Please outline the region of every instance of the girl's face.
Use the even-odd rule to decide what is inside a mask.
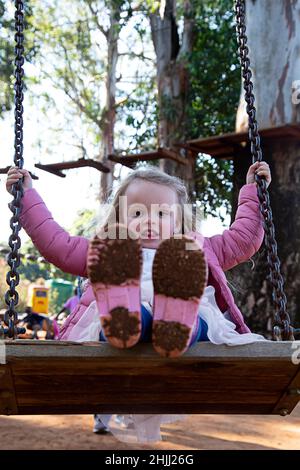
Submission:
[[[173,235],[177,228],[176,224],[178,211],[178,198],[176,192],[172,188],[159,184],[141,180],[136,180],[129,185],[124,195],[125,197],[120,208],[120,217],[122,222],[126,224],[131,231],[135,232],[140,239],[143,247],[148,248],[157,248],[162,239],[170,238]]]

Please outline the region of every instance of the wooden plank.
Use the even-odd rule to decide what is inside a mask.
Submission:
[[[291,381],[287,388],[282,394],[273,411],[274,414],[279,414],[284,416],[290,413],[298,403],[300,400],[300,369]]]
[[[76,359],[68,358],[46,358],[44,357],[39,360],[35,358],[30,360],[25,360],[20,359],[10,362],[13,366],[14,373],[16,376],[16,383],[26,380],[26,375],[37,376],[50,377],[54,375],[63,379],[65,375],[81,376],[86,372],[94,377],[109,377],[111,381],[115,377],[119,377],[123,379],[127,377],[133,377],[137,380],[141,377],[168,377],[169,383],[176,382],[176,378],[186,378],[190,380],[202,378],[204,381],[209,373],[209,383],[217,384],[221,378],[224,384],[230,383],[233,377],[236,381],[240,378],[250,377],[256,380],[256,383],[265,383],[267,379],[266,374],[266,367],[272,367],[271,373],[273,378],[281,381],[286,380],[286,385],[288,385],[294,371],[294,367],[282,362],[276,360],[263,362],[253,361],[240,361],[236,358],[234,362],[230,361],[226,363],[207,361],[203,359],[196,359],[183,363],[173,361],[169,363],[162,359],[160,364],[155,360],[149,358],[132,361],[121,360],[115,360],[115,358],[104,358],[91,357],[90,359],[84,358],[80,359],[80,364],[76,363],[76,368],[71,368]],[[230,376],[226,377],[224,371],[230,372]],[[273,383],[269,387],[276,387]],[[241,383],[241,388],[245,385]]]
[[[284,341],[286,342],[261,341],[241,346],[235,346],[215,345],[209,342],[205,342],[197,343],[182,356],[175,359],[165,359],[160,357],[154,350],[150,344],[144,343],[140,343],[133,348],[124,350],[114,348],[104,342],[84,343],[80,343],[65,341],[57,341],[5,340],[7,358],[15,359],[51,357],[66,357],[77,358],[106,357],[117,358],[125,361],[148,358],[152,358],[158,364],[165,363],[177,365],[189,362],[194,359],[198,361],[206,360],[217,361],[224,361],[247,360],[251,359],[256,361],[275,360],[291,363],[296,368],[291,359],[296,348],[300,345],[300,341]]]
[[[291,136],[295,138],[300,139],[300,126],[298,125],[289,125],[288,124],[287,129],[289,136]]]
[[[257,385],[253,368],[250,376],[241,377],[237,374],[225,382],[220,374],[217,379],[210,380],[210,371],[189,378],[179,376],[170,380],[169,376],[149,376],[145,375],[139,376],[129,374],[120,376],[114,375],[95,375],[86,380],[90,373],[89,369],[77,375],[65,375],[47,374],[41,381],[41,376],[29,375],[25,378],[16,377],[15,384],[17,392],[19,407],[23,408],[48,404],[54,401],[55,407],[60,405],[62,410],[67,400],[68,406],[73,405],[73,410],[80,408],[82,403],[86,402],[98,409],[112,407],[119,410],[119,405],[127,403],[131,410],[136,408],[139,403],[144,403],[144,411],[155,405],[157,412],[185,412],[187,406],[190,410],[192,405],[194,412],[199,412],[199,403],[202,410],[204,403],[215,403],[218,410],[234,405],[239,412],[245,403],[249,405],[259,404],[267,406],[268,410],[273,408],[282,393],[282,385],[286,386],[289,382],[289,377],[278,375],[271,388],[267,388],[268,381],[260,378]],[[226,377],[230,374],[230,369],[224,369]],[[32,394],[33,389],[39,393]],[[242,387],[239,385],[246,380]]]
[[[239,151],[239,145],[243,142],[248,142],[248,131],[246,132],[230,133],[226,134],[195,139],[187,141],[184,145],[186,148],[190,148],[194,153],[201,152],[207,153],[216,158],[223,158],[223,154],[228,160],[228,154],[232,151],[232,159]],[[275,127],[260,129],[259,132],[262,140],[262,144],[269,139],[295,139],[300,140],[300,124],[294,124],[292,125],[287,125]]]
[[[138,154],[129,154],[125,155],[109,154],[108,159],[116,163],[119,163],[129,167],[131,167],[136,163],[140,161],[150,161],[157,160],[163,158],[170,159],[177,162],[177,163],[187,165],[189,161],[183,157],[178,153],[170,149],[161,147],[156,150],[143,152]]]
[[[180,385],[181,391],[188,391],[191,383],[196,389],[199,387],[204,390],[208,390],[212,387],[215,389],[219,388],[220,379],[222,382],[222,387],[229,389],[234,388],[233,382],[240,380],[239,390],[248,390],[252,387],[244,380],[248,378],[255,382],[255,390],[264,390],[267,382],[264,362],[260,370],[245,363],[244,371],[241,364],[229,364],[218,370],[214,368],[206,367],[201,370],[194,369],[186,373],[182,368],[178,370],[178,373],[172,369],[164,367],[156,371],[150,370],[151,364],[148,360],[146,365],[141,369],[138,362],[135,366],[129,366],[122,363],[123,368],[122,373],[118,373],[120,369],[116,367],[111,367],[111,371],[103,367],[100,361],[93,360],[89,363],[84,363],[82,368],[77,367],[73,374],[72,362],[61,364],[57,361],[51,360],[51,365],[48,361],[44,361],[39,369],[33,361],[34,370],[14,367],[15,384],[25,390],[30,389],[31,386],[38,385],[47,387],[51,378],[58,384],[63,386],[65,377],[71,376],[72,381],[79,381],[82,376],[86,375],[86,383],[92,385],[93,380],[101,380],[102,378],[114,386],[123,381],[125,389],[129,380],[134,380],[136,389],[140,386],[143,390],[143,379],[148,377],[149,385],[149,389],[161,388],[161,385],[156,385],[155,381],[164,380],[170,387],[174,387],[178,386],[178,381],[186,379],[185,383]],[[284,367],[276,369],[276,363],[267,363],[273,366],[272,373],[273,382],[269,384],[268,391],[276,390],[279,394],[282,390],[282,384],[289,386],[290,380],[294,370],[283,371]],[[232,374],[229,377],[225,376],[225,372]],[[108,367],[112,364],[109,361]],[[98,369],[95,372],[96,365]],[[206,376],[210,374],[209,378]]]
[[[191,348],[186,354],[176,359],[168,359],[159,357],[150,344],[140,344],[130,350],[116,350],[106,343],[83,344],[69,342],[6,340],[7,362],[12,371],[16,397],[18,407],[14,412],[21,414],[86,413],[102,412],[111,413],[226,413],[248,414],[281,413],[281,408],[276,406],[287,389],[299,374],[300,366],[292,363],[291,359],[295,342],[260,342],[250,345],[231,347],[214,345],[210,343],[199,343]],[[297,401],[297,397],[288,404],[288,413],[292,410]]]
[[[151,161],[156,160],[160,158],[160,153],[156,150],[152,151],[149,151],[138,154],[132,154],[122,155],[112,154],[108,155],[108,159],[113,162],[121,164],[130,168],[132,168],[137,162],[142,161]]]
[[[122,158],[124,157],[119,157],[115,155],[109,155],[108,158],[111,161],[115,163],[118,163],[131,169],[134,167],[137,161],[135,160],[129,161],[125,159]]]
[[[215,135],[207,137],[198,138],[186,141],[188,145],[190,145],[194,146],[198,146],[198,144],[205,142],[205,143],[212,144],[216,141],[218,141],[226,139],[226,138],[235,139],[238,141],[243,140],[247,140],[248,136],[248,131],[246,132],[233,132],[219,135]]]
[[[7,415],[18,414],[18,410],[16,400],[14,386],[11,371],[9,366],[0,364],[0,414]]]
[[[234,132],[220,135],[194,139],[190,140],[185,143],[180,143],[174,144],[174,146],[184,148],[192,152],[196,157],[200,152],[210,154],[215,158],[232,159],[236,154],[241,152],[245,148],[244,143],[249,144],[248,131],[244,132]],[[137,154],[119,155],[115,154],[109,155],[108,158],[116,163],[120,163],[130,168],[138,161],[142,161],[155,160],[161,158],[169,158],[181,164],[188,164],[187,159],[183,158],[180,154],[169,149],[161,148],[157,150],[150,151]],[[300,140],[300,124],[295,124],[262,129],[259,131],[262,139],[262,144],[269,139],[290,139],[292,138]]]
[[[6,166],[8,167],[0,168],[0,174],[7,174],[9,169],[12,167],[10,166]],[[32,178],[32,179],[37,180],[39,179],[36,175],[29,171],[29,173]]]
[[[196,409],[194,404],[184,403],[178,403],[176,407],[170,405],[160,408],[154,403],[148,403],[146,409],[144,404],[141,401],[132,408],[125,402],[117,406],[109,404],[102,404],[98,407],[88,402],[81,403],[80,410],[77,405],[73,406],[66,402],[63,406],[56,405],[53,400],[45,408],[45,404],[23,407],[18,414],[21,415],[31,415],[84,414],[104,413],[107,414],[129,414],[127,413],[142,414],[146,413],[153,414],[215,414],[264,415],[268,415],[272,413],[272,406],[263,404],[250,404],[246,403],[242,404],[238,407],[234,404],[228,404],[225,409],[223,405],[217,405],[214,403],[198,403]]]
[[[187,141],[187,144],[196,145],[201,142],[210,143],[217,141],[221,143],[224,141],[230,140],[236,143],[248,140],[248,131],[244,132],[233,132],[219,135],[215,136],[216,135],[202,138],[198,138]],[[278,137],[282,137],[286,135],[291,135],[291,132],[300,139],[300,124],[296,124],[290,125],[289,124],[282,126],[278,126],[267,128],[263,128],[259,130],[260,135],[265,138]]]
[[[46,171],[57,176],[65,178],[66,176],[65,174],[60,171],[50,167],[50,169],[48,165],[45,165],[37,163],[36,165],[35,163],[35,167],[42,170]]]
[[[160,157],[163,158],[170,159],[180,164],[187,165],[188,165],[189,161],[178,153],[170,149],[161,147],[158,150]]]
[[[81,386],[80,393],[71,392],[68,398],[68,403],[78,405],[82,400],[82,394],[89,403],[100,403],[115,405],[121,404],[130,399],[131,406],[141,402],[141,393],[144,401],[155,403],[159,402],[160,405],[168,405],[170,402],[170,396],[169,389],[164,391],[169,393],[163,393],[162,386],[159,390],[153,391],[147,388],[146,392],[144,383],[144,389],[136,389],[133,382],[130,390],[124,390],[119,386],[114,393],[109,388],[106,391],[102,390],[102,385],[100,381],[101,390],[92,391],[84,386]],[[188,402],[190,404],[205,400],[206,402],[218,404],[242,404],[246,402],[254,404],[258,402],[262,404],[270,404],[274,403],[274,399],[278,399],[278,393],[266,393],[264,390],[259,392],[254,390],[249,391],[231,390],[230,395],[216,389],[214,391],[197,389],[190,391],[186,391],[183,398],[181,387],[176,389],[172,388],[172,401],[177,404]],[[43,403],[49,395],[48,390],[44,389],[42,392],[38,391],[38,397],[32,398],[32,390],[26,393],[22,392],[21,398],[20,403],[21,406],[31,405],[35,403]],[[55,390],[55,403],[62,405],[66,402],[65,390]],[[107,394],[110,393],[108,401]]]
[[[99,161],[84,158],[80,158],[80,159],[73,161],[60,162],[56,163],[48,164],[34,164],[38,168],[47,171],[61,177],[66,176],[60,170],[65,170],[83,167],[92,167],[102,172],[106,173],[110,172],[109,168]]]

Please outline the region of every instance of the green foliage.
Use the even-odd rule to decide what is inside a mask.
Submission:
[[[89,238],[94,234],[96,227],[97,223],[96,216],[96,211],[88,209],[83,209],[78,211],[77,216],[72,225],[70,231],[78,236],[82,236],[88,238]]]
[[[50,289],[49,302],[49,312],[52,314],[58,314],[61,308],[61,304],[58,301],[59,293],[57,289]]]
[[[14,3],[9,0],[0,0],[0,118],[3,117],[6,112],[12,109],[13,101],[14,69],[14,48],[15,44],[14,37]],[[39,50],[39,45],[35,37],[35,32],[32,26],[32,12],[31,1],[24,2],[25,24],[25,39],[24,44],[25,56],[25,60],[32,64]],[[27,82],[26,74],[24,75],[25,89]]]
[[[137,151],[138,152],[149,150],[155,148],[157,144],[157,127],[158,113],[157,102],[156,73],[154,59],[154,53],[152,44],[148,18],[149,13],[152,7],[152,1],[148,2],[141,2],[135,6],[135,11],[132,15],[131,21],[127,21],[127,35],[126,39],[127,45],[127,50],[126,54],[129,61],[136,62],[131,71],[130,62],[128,69],[124,72],[120,69],[121,72],[116,91],[116,98],[119,104],[116,109],[117,115],[117,120],[121,125],[117,126],[116,137],[116,141],[120,142],[119,146],[123,151],[128,153]]]
[[[225,208],[227,214],[231,214],[232,200],[232,183],[233,167],[231,163],[227,161],[214,159],[206,155],[200,154],[196,161],[195,192],[192,199],[201,202],[201,206],[203,209],[204,216],[210,215],[218,217],[224,223],[224,218],[220,210],[221,207]]]
[[[60,116],[62,111],[60,100],[53,98],[55,90],[62,91],[70,105],[65,110],[64,121],[71,125],[75,118],[79,119],[82,124],[89,127],[89,132],[98,136],[101,123],[103,84],[105,69],[102,47],[103,38],[99,37],[95,16],[89,11],[89,6],[96,7],[100,2],[79,0],[75,2],[68,0],[61,2],[57,0],[47,2],[36,0],[31,0],[33,9],[33,21],[36,37],[41,47],[42,54],[39,55],[38,66],[39,72],[35,77],[36,83],[43,85],[43,93],[35,93],[32,86],[33,96],[37,105],[47,114],[49,106],[54,106]],[[56,125],[55,132],[63,134],[65,130]],[[74,131],[74,136],[78,134]]]
[[[26,279],[32,282],[39,278],[48,279],[51,277],[50,270],[45,267],[45,265],[37,261],[28,261],[23,259],[23,261],[20,266],[19,273],[21,274],[22,278]]]
[[[196,17],[196,39],[193,51],[188,61],[188,67],[190,79],[190,104],[188,114],[188,126],[192,138],[203,137],[210,135],[217,135],[225,132],[234,131],[235,117],[239,100],[240,88],[240,69],[237,51],[237,44],[235,32],[235,20],[232,0],[218,0],[210,1],[206,0],[197,4]]]
[[[119,107],[118,114],[119,119],[125,122],[127,130],[126,134],[127,140],[126,150],[129,152],[136,150],[140,151],[153,149],[156,145],[157,135],[157,123],[158,115],[157,96],[155,92],[155,79],[153,75],[140,80],[134,92],[127,99],[125,104]]]
[[[103,101],[103,84],[107,70],[110,65],[106,60],[106,51],[107,47],[105,37],[108,33],[108,28],[110,13],[118,22],[118,32],[131,16],[130,2],[122,0],[107,1],[79,0],[75,1],[67,0],[62,3],[58,0],[53,0],[49,5],[37,0],[33,0],[36,33],[46,53],[43,61],[40,56],[41,66],[41,78],[46,77],[50,79],[55,87],[64,91],[69,98],[76,111],[80,113],[99,127],[101,123],[100,117],[102,113]]]
[[[25,279],[34,282],[37,278],[42,278],[46,280],[56,278],[62,278],[71,282],[75,282],[76,277],[70,274],[65,273],[60,270],[53,265],[43,262],[43,258],[39,252],[33,244],[31,240],[27,240],[23,245],[21,251],[24,256],[22,259],[22,262],[19,268],[21,279]],[[26,259],[26,255],[31,255],[34,259],[33,261]]]
[[[235,22],[233,4],[232,0],[205,0],[201,2],[195,2],[196,38],[192,54],[187,59],[190,83],[186,125],[191,139],[221,134],[228,132],[234,132],[235,119],[240,93],[240,69],[237,51],[237,44],[235,32]],[[231,204],[233,165],[231,161],[217,160],[199,154],[196,167],[196,198],[204,202],[204,212],[222,218],[218,209],[221,205],[225,206],[227,213],[231,212]]]
[[[12,20],[7,19],[7,15],[5,13],[5,2],[1,0],[0,3],[0,116],[2,116],[4,112],[11,109],[13,98],[12,78],[13,74],[13,59],[14,49],[12,41],[10,41],[12,34],[13,25],[12,24]]]

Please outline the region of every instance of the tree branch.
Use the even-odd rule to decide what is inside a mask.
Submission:
[[[99,30],[106,38],[108,41],[108,36],[109,32],[101,25],[98,19],[98,12],[93,8],[91,0],[87,0],[87,4],[91,13],[92,13],[93,17],[94,20]]]
[[[147,60],[152,62],[153,63],[155,59],[150,57],[145,56],[143,53],[138,53],[140,54],[133,52],[126,52],[124,53],[119,53],[119,57],[122,56],[126,56],[140,58],[144,60]]]

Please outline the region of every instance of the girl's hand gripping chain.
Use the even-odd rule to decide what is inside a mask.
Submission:
[[[266,179],[267,187],[270,185],[271,181],[271,174],[269,166],[266,162],[262,161],[263,162],[256,162],[252,165],[249,168],[246,178],[246,183],[248,184],[255,183],[255,174],[259,174],[258,175],[263,177]]]
[[[28,189],[32,189],[32,179],[29,173],[26,169],[20,169],[16,167],[11,167],[9,170],[7,175],[6,188],[9,193],[12,194],[12,187],[20,178],[24,178],[23,184],[23,188],[24,192]]]

